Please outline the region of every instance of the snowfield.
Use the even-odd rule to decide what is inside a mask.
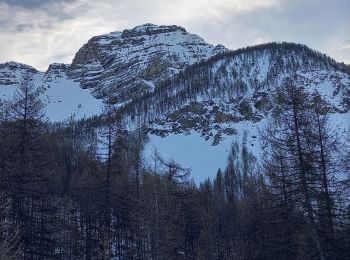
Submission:
[[[103,104],[102,100],[94,98],[89,89],[81,89],[79,85],[80,84],[64,77],[58,79],[52,84],[48,86],[45,92],[45,101],[44,101],[47,105],[46,109],[48,118],[53,122],[62,121],[69,119],[74,119],[78,120],[84,118],[88,118],[96,115],[100,115],[102,110]]]
[[[240,146],[245,142],[247,148],[250,153],[257,158],[262,158],[263,155],[259,139],[259,129],[262,130],[265,126],[268,120],[264,120],[256,124],[254,124],[248,121],[235,124],[237,134],[232,136],[224,136],[223,140],[218,145],[212,146],[212,140],[205,140],[200,133],[193,131],[189,134],[170,134],[165,137],[149,134],[150,139],[144,150],[144,156],[151,166],[155,150],[166,160],[172,159],[181,165],[185,168],[190,168],[192,177],[196,183],[200,183],[208,177],[212,179],[216,176],[218,169],[224,170],[227,164],[227,159],[233,143],[237,142]],[[339,133],[341,139],[350,131],[350,112],[341,114],[332,114],[330,117],[330,127]],[[247,136],[245,141],[244,139],[245,131]]]

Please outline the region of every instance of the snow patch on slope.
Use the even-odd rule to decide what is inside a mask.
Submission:
[[[191,168],[191,177],[198,183],[208,177],[213,178],[219,168],[223,169],[225,168],[227,159],[233,138],[227,138],[218,145],[212,146],[210,142],[205,140],[200,134],[194,131],[190,135],[180,134],[171,134],[164,138],[154,135],[150,135],[150,140],[146,146],[144,152],[144,157],[151,163],[154,152],[155,149],[166,160],[172,159],[186,168]]]
[[[57,79],[54,83],[49,85],[46,89],[45,94],[45,102],[47,105],[47,113],[48,118],[52,121],[63,121],[71,118],[76,119],[88,118],[97,115],[101,114],[102,100],[97,99],[92,96],[90,90],[80,88],[79,84],[65,77],[62,77]]]
[[[219,168],[223,171],[226,167],[227,163],[227,159],[233,144],[237,142],[241,150],[243,144],[245,145],[250,153],[257,158],[261,156],[261,151],[262,151],[259,140],[259,130],[265,127],[267,121],[265,119],[257,123],[253,123],[249,121],[244,121],[234,124],[234,128],[236,131],[236,135],[225,135],[221,142],[216,145],[212,146],[212,139],[205,140],[200,132],[192,131],[190,133],[176,134],[170,134],[165,137],[150,134],[149,137],[150,138],[144,150],[144,157],[151,165],[155,150],[166,160],[172,159],[184,167],[191,169],[191,176],[197,184],[208,178],[214,178]],[[240,150],[236,152],[240,155]]]

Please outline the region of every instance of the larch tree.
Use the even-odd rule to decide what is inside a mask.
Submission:
[[[269,131],[265,136],[266,143],[275,151],[272,157],[275,165],[275,171],[278,175],[270,175],[274,181],[279,183],[278,193],[282,193],[285,211],[289,208],[287,204],[288,200],[294,203],[302,202],[300,206],[306,215],[311,238],[316,249],[317,255],[321,260],[325,259],[325,254],[323,249],[316,216],[316,209],[315,205],[317,198],[319,186],[319,177],[313,166],[314,157],[312,143],[312,136],[311,127],[312,125],[310,109],[310,100],[307,93],[301,88],[294,85],[290,78],[282,88],[277,91],[276,97],[277,105],[274,111],[274,129]],[[289,199],[285,196],[291,195]],[[279,150],[280,154],[276,154]]]
[[[6,126],[9,144],[9,153],[7,163],[5,167],[6,176],[5,180],[9,188],[10,195],[13,199],[13,218],[16,219],[19,227],[19,233],[23,247],[23,253],[25,258],[30,258],[34,259],[42,257],[49,257],[54,249],[50,247],[49,243],[52,232],[49,224],[47,222],[50,217],[48,211],[43,194],[48,195],[45,183],[48,178],[46,170],[47,162],[45,153],[46,149],[43,140],[46,129],[44,125],[44,105],[40,98],[40,92],[30,80],[24,80],[19,87],[15,94],[13,101],[8,104],[8,112]],[[39,222],[34,220],[39,218],[42,223],[47,223],[39,226]]]

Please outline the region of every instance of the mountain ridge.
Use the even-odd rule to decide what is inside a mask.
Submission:
[[[218,47],[205,43],[203,39],[195,35],[190,34],[183,28],[175,25],[167,26],[159,26],[152,24],[145,24],[119,32],[113,32],[93,37],[84,45],[80,49],[75,56],[71,64],[54,63],[49,65],[48,69],[43,73],[28,65],[12,62],[0,64],[0,85],[18,85],[22,77],[29,76],[46,88],[59,77],[65,77],[84,89],[88,89],[93,96],[105,102],[111,102],[121,107],[128,103],[127,109],[131,107],[136,103],[171,87],[190,75],[194,71],[199,68],[204,68],[220,62],[228,62],[236,57],[241,60],[235,63],[227,74],[234,73],[227,81],[225,85],[231,85],[231,88],[238,88],[234,84],[237,71],[233,68],[255,66],[255,71],[260,70],[259,65],[253,63],[264,63],[265,68],[259,78],[255,78],[255,84],[249,78],[242,81],[243,75],[238,75],[240,85],[265,84],[275,84],[267,82],[267,78],[272,79],[278,74],[294,73],[298,70],[306,70],[310,69],[317,70],[323,69],[328,70],[334,70],[350,75],[350,69],[346,64],[337,62],[328,56],[312,49],[305,45],[301,44],[285,42],[275,42],[246,47],[235,50],[229,50],[224,47]],[[156,68],[152,62],[146,69],[138,69],[144,74],[140,75],[134,72],[133,67],[129,67],[129,56],[136,55],[136,61],[140,63],[140,56],[143,57],[145,47],[161,49],[174,39],[174,32],[185,36],[186,40],[180,39],[173,46],[185,44],[190,39],[189,44],[197,44],[202,45],[207,53],[203,54],[200,48],[199,52],[203,55],[207,55],[209,49],[210,55],[205,58],[195,58],[186,64],[176,63],[182,68],[169,75],[161,76],[161,80],[153,79],[148,80],[144,77],[146,71]],[[98,53],[90,53],[87,58],[79,57],[98,41],[98,48],[103,48],[101,53],[105,52],[114,59],[118,59],[118,53],[122,53],[127,59],[121,63],[117,63],[117,68],[126,71],[127,76],[122,77],[117,73],[109,72],[110,67],[98,71],[91,69],[86,73],[92,73],[93,77],[84,77],[80,80],[75,73],[79,68],[91,63],[90,59],[98,58]],[[104,94],[101,93],[101,86],[105,82],[101,75],[107,73],[107,81],[111,78],[118,81],[122,86],[116,85],[123,90],[116,89],[115,83],[102,87]],[[225,69],[224,67],[214,73],[208,71],[203,73],[211,73],[216,77],[221,74],[222,80],[227,76],[222,74]],[[154,37],[146,43],[132,45],[137,39],[144,43],[143,36]],[[268,60],[259,59],[259,54],[264,55],[270,52]],[[120,100],[115,99],[115,94],[120,95],[124,90],[124,97]],[[148,89],[138,85],[140,80],[147,85]],[[92,82],[96,85],[91,86],[85,85],[85,80]],[[222,50],[215,53],[216,48]],[[120,46],[125,45],[126,51]],[[247,69],[246,73],[253,73]],[[242,60],[244,64],[238,65]],[[266,81],[261,81],[262,76]],[[80,62],[85,59],[85,63]]]

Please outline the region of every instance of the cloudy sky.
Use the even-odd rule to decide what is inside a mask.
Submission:
[[[141,24],[148,23],[169,25],[174,24],[184,27],[190,32],[200,35],[208,42],[214,44],[220,43],[231,49],[272,41],[290,41],[302,43],[327,54],[341,62],[350,63],[350,0],[175,0],[26,0],[0,0],[0,63],[12,60],[28,64],[44,71],[50,63],[57,62],[70,63],[78,49],[92,36],[125,29],[129,29]]]

